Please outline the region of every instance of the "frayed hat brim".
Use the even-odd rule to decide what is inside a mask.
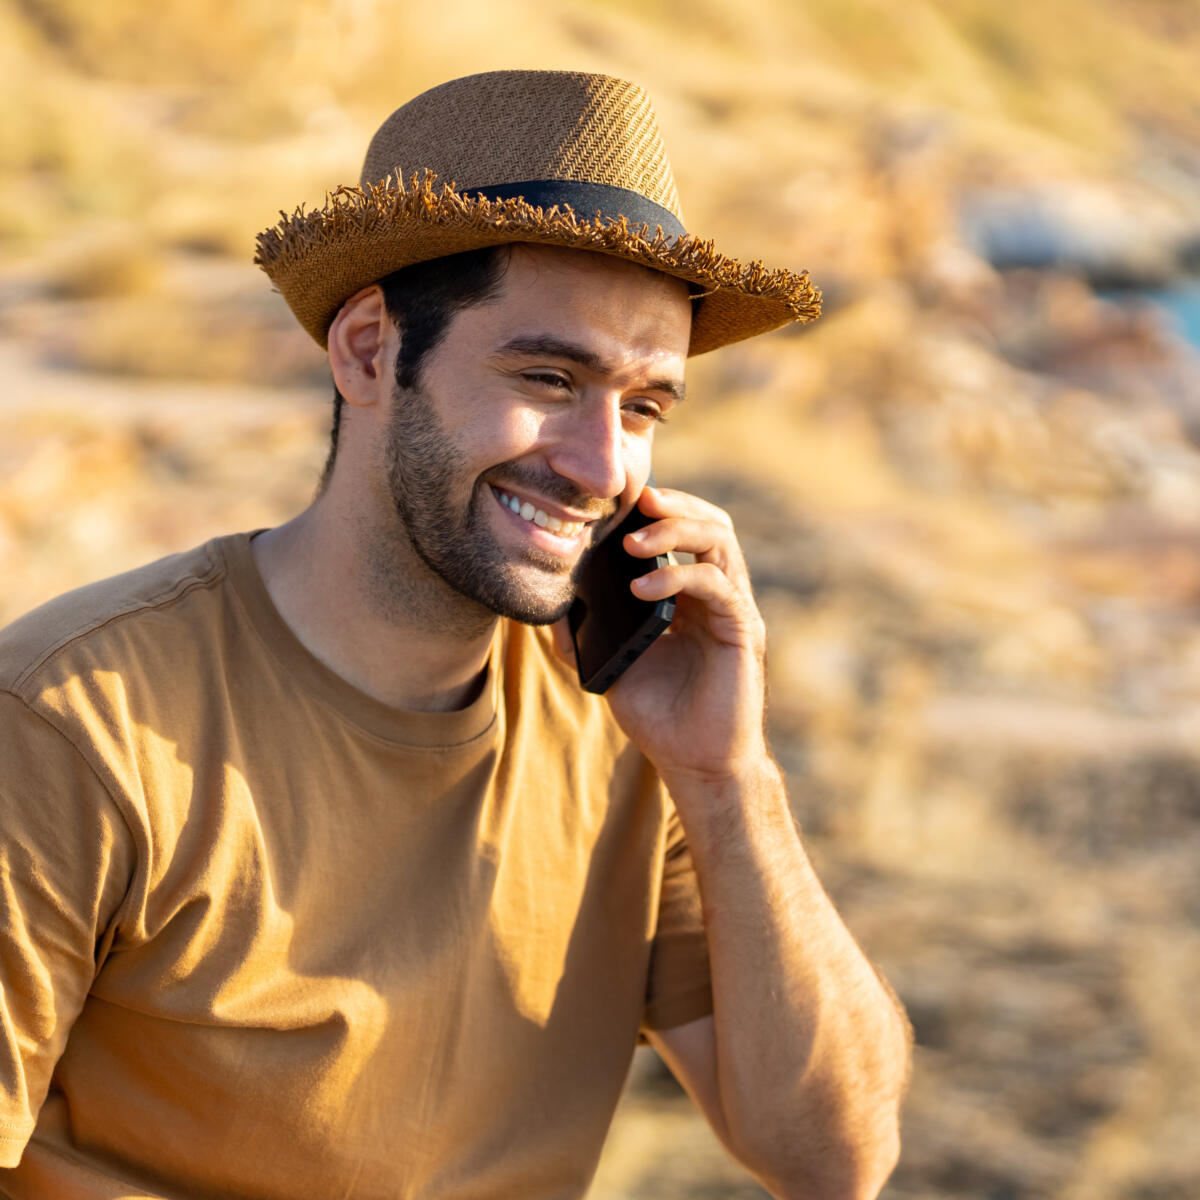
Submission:
[[[499,200],[459,193],[452,183],[435,187],[436,175],[424,171],[405,181],[392,176],[373,186],[337,188],[322,209],[281,214],[281,223],[259,235],[255,262],[267,273],[303,327],[324,347],[329,327],[344,301],[364,287],[405,266],[490,245],[519,242],[560,246],[612,255],[697,284],[703,295],[696,303],[689,354],[699,354],[794,322],[809,323],[820,314],[821,293],[806,273],[767,268],[757,260],[746,264],[717,252],[713,242],[690,235],[673,237],[623,219],[583,219],[567,205],[543,210],[519,198]]]

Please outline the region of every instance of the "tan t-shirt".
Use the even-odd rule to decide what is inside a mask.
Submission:
[[[552,657],[545,632],[502,622],[480,698],[458,713],[422,714],[393,710],[358,691],[306,652],[272,606],[244,535],[235,535],[62,597],[0,632],[0,1158],[0,1192],[19,1200],[115,1200],[128,1197],[368,1198],[577,1197],[589,1183],[640,1029],[672,1027],[712,1011],[707,962],[694,875],[671,807],[647,764],[620,735],[603,700],[586,694]]]

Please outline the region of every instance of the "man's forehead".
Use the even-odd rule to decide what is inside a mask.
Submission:
[[[510,343],[525,350],[549,349],[551,342],[570,343],[589,353],[597,370],[606,363],[614,369],[631,359],[676,360],[680,375],[689,344],[692,309],[687,285],[683,281],[648,268],[592,252],[517,244],[488,308],[494,349]]]
[[[581,271],[594,270],[657,282],[666,286],[678,286],[681,294],[687,294],[687,285],[683,280],[657,269],[620,257],[589,249],[524,242],[514,242],[507,246],[510,262],[522,261],[533,268]]]

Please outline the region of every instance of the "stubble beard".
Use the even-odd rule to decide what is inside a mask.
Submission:
[[[426,616],[457,624],[488,624],[497,615],[532,625],[550,624],[566,616],[574,595],[579,563],[569,566],[562,559],[531,546],[518,553],[498,543],[490,526],[487,507],[497,504],[488,481],[525,487],[560,503],[586,511],[595,509],[596,501],[553,472],[518,461],[500,463],[476,478],[466,510],[452,493],[469,469],[433,413],[432,403],[419,386],[403,390],[397,384],[386,448],[387,481],[405,539],[418,560],[455,595],[425,595]],[[411,608],[416,592],[412,578],[400,578],[377,559],[375,565],[392,578],[377,580],[400,602]],[[398,568],[407,575],[417,564]],[[466,612],[457,599],[468,601]]]

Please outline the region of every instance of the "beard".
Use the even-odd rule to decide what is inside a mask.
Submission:
[[[397,384],[385,451],[387,480],[395,508],[413,551],[426,567],[455,592],[494,614],[532,625],[552,624],[565,616],[573,600],[579,567],[589,550],[574,565],[529,545],[519,552],[498,542],[491,528],[488,509],[498,504],[489,485],[523,487],[580,512],[612,515],[615,503],[598,501],[546,467],[540,470],[519,460],[497,464],[476,478],[465,510],[453,494],[469,468],[436,418],[429,398],[418,385],[405,390]],[[607,523],[599,521],[593,527],[593,545]]]

